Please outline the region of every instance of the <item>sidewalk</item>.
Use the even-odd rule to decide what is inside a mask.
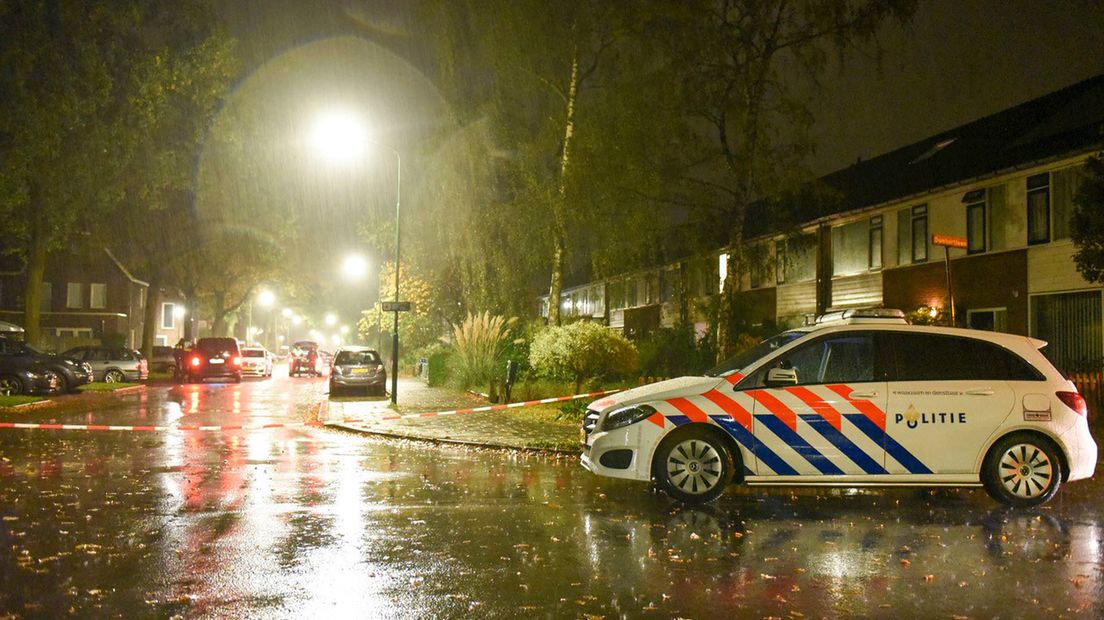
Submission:
[[[390,398],[371,398],[365,399],[338,397],[325,402],[320,413],[321,421],[329,426],[357,432],[394,437],[481,446],[572,453],[578,452],[579,426],[578,421],[555,419],[559,409],[545,404],[515,409],[384,420],[397,414],[390,407]],[[490,404],[484,398],[449,388],[430,387],[420,380],[400,377],[398,391],[398,413],[403,415],[481,407]]]

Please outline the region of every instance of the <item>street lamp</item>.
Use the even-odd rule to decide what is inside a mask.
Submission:
[[[396,149],[369,138],[363,126],[354,115],[346,112],[332,112],[317,119],[311,137],[316,148],[329,159],[337,161],[353,159],[358,154],[363,144],[367,142],[391,151],[396,160],[395,255],[394,301],[399,302],[400,264],[401,190],[401,156]],[[399,349],[398,311],[397,306],[394,311],[393,330],[392,375],[391,403],[397,405],[397,384]]]
[[[270,290],[264,289],[259,292],[255,297],[250,297],[248,313],[248,319],[246,333],[246,345],[250,345],[254,335],[261,332],[261,330],[254,331],[253,324],[253,308],[254,300],[262,306],[267,308],[271,306],[275,303],[276,299],[275,295]]]

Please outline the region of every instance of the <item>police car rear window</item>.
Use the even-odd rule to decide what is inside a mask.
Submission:
[[[977,339],[943,335],[894,332],[886,333],[887,343],[892,354],[891,381],[972,380],[1034,381],[1046,379],[1043,374],[1014,353],[995,344]]]

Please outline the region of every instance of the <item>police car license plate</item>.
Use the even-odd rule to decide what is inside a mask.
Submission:
[[[220,358],[213,358],[209,360],[211,364],[223,364],[224,360]]]

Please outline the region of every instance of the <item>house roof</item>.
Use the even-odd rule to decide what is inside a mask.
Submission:
[[[896,150],[821,177],[820,182],[839,192],[841,201],[832,210],[833,214],[876,205],[1005,170],[1060,156],[1099,148],[1104,137],[1104,73],[1089,79],[997,113],[940,133]]]
[[[135,278],[131,273],[111,251],[108,247],[103,247],[104,251],[111,260],[124,276],[128,278],[132,282],[139,285],[147,287],[150,285],[146,282]]]

